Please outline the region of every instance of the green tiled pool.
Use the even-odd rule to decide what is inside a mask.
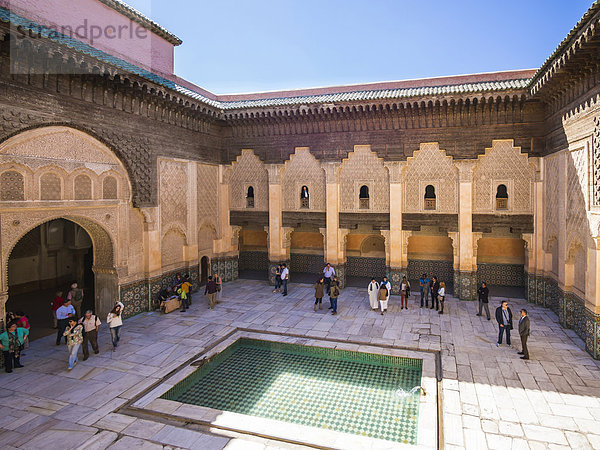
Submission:
[[[161,398],[195,405],[288,422],[416,445],[419,404],[419,391],[403,399],[397,392],[400,387],[407,392],[421,383],[422,360],[396,357],[243,338],[238,340],[164,394]]]

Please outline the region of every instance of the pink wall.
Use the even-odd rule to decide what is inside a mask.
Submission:
[[[172,44],[112,9],[96,0],[0,0],[0,5],[26,18],[56,30],[88,44],[100,50],[157,73],[168,75],[173,75],[174,48]],[[71,33],[61,27],[70,27]]]

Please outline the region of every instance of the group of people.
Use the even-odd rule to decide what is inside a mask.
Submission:
[[[56,311],[58,329],[56,339],[56,346],[60,345],[63,338],[67,346],[69,353],[68,369],[70,370],[78,363],[78,350],[83,346],[83,361],[89,359],[89,347],[90,345],[95,355],[99,353],[98,339],[98,331],[102,321],[96,316],[92,310],[87,310],[80,318],[68,297]],[[111,338],[113,353],[117,349],[120,338],[120,334],[122,326],[122,317],[124,306],[120,301],[117,301],[111,311],[108,313],[106,321],[109,327]]]
[[[178,273],[170,287],[162,289],[159,293],[159,301],[161,305],[165,302],[176,299],[180,301],[181,307],[180,313],[188,310],[191,305],[191,296],[190,292],[192,288],[192,285],[189,274],[182,275]],[[173,309],[177,309],[176,304]]]
[[[430,309],[435,309],[439,314],[443,314],[446,294],[446,285],[444,281],[439,281],[437,276],[433,276],[430,280],[426,272],[419,278],[420,296],[420,307],[429,308],[429,299],[431,299],[431,305]]]
[[[287,287],[289,278],[289,270],[286,265],[287,264],[283,263],[278,265],[275,271],[275,288],[272,293],[282,293],[283,297],[288,295]]]
[[[322,309],[322,300],[325,294],[329,295],[330,306],[328,308],[332,310],[331,315],[337,315],[338,299],[340,292],[340,284],[335,272],[335,270],[328,262],[323,270],[323,275],[319,278],[315,284],[315,296],[314,311],[318,309]]]

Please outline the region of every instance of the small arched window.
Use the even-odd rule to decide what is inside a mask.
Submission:
[[[74,198],[77,200],[92,200],[92,183],[90,177],[82,174],[75,177],[74,182]]]
[[[0,201],[24,201],[24,178],[22,174],[16,171],[11,170],[3,172],[0,176]]]
[[[118,186],[116,178],[112,176],[106,176],[103,181],[103,199],[118,199]]]
[[[250,186],[247,188],[246,203],[247,208],[254,208],[254,190],[253,186]]]
[[[436,200],[435,187],[432,185],[427,185],[425,189],[424,202],[424,209],[427,210],[435,210],[436,208]]]
[[[301,189],[300,196],[301,204],[301,208],[309,208],[309,192],[308,187],[304,185]]]
[[[502,184],[501,184],[497,186],[496,201],[496,209],[499,210],[507,210],[508,208],[508,194],[506,185]]]
[[[362,209],[369,209],[369,190],[368,186],[364,185],[360,187],[359,196],[359,208]]]

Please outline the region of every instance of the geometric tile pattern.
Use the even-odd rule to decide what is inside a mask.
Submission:
[[[221,410],[262,417],[309,426],[415,445],[417,441],[417,429],[420,395],[419,391],[402,399],[396,394],[399,387],[407,391],[421,384],[421,361],[387,356],[278,343],[274,345],[261,341],[245,339],[238,342],[166,393],[163,398]]]
[[[0,176],[0,201],[20,201],[24,200],[24,178],[22,174],[16,171],[4,171]]]
[[[348,256],[346,263],[346,275],[351,277],[355,276],[362,277],[376,277],[379,281],[382,277],[387,276],[386,260],[383,258],[355,257]]]
[[[477,283],[485,282],[489,285],[506,286],[511,286],[524,287],[526,278],[524,272],[524,266],[521,264],[499,264],[479,263],[477,266]]]
[[[251,251],[239,251],[239,270],[265,270],[265,277],[268,269],[269,261],[267,252]]]
[[[315,273],[315,279],[321,274],[325,264],[323,254],[317,255],[313,254],[291,253],[289,265],[290,273],[290,278],[293,272],[300,273]]]
[[[435,275],[441,283],[443,280],[446,284],[446,291],[450,293],[454,291],[454,276],[453,261],[423,260],[415,260],[409,259],[407,271],[409,280],[418,280],[423,273],[427,273],[430,279]],[[413,285],[412,292],[416,292],[415,287],[419,285]]]

